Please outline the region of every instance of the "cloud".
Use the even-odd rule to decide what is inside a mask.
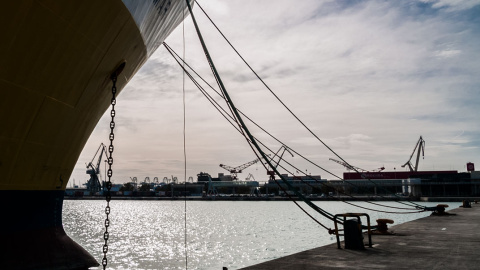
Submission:
[[[385,166],[387,170],[393,170],[406,162],[420,134],[427,141],[426,156],[419,166],[423,169],[464,169],[464,162],[478,160],[480,130],[478,105],[480,101],[480,61],[480,27],[478,15],[480,7],[477,1],[297,1],[282,0],[274,3],[260,1],[199,1],[201,5],[243,56],[281,100],[319,137],[354,166],[369,169]],[[185,90],[187,174],[194,177],[200,171],[216,174],[223,171],[217,164],[243,164],[256,158],[241,135],[236,132],[187,79],[184,86],[182,71],[164,48],[160,46],[118,97],[118,135],[115,140],[118,145],[119,182],[132,177],[179,176],[184,174],[183,153],[183,94]],[[249,71],[202,14],[198,7],[193,9],[218,70],[237,107],[280,140],[339,175],[345,169],[327,159],[335,157],[288,113]],[[211,84],[217,87],[189,18],[185,22],[185,53],[187,61]],[[86,178],[82,163],[91,159],[100,142],[108,139],[108,120],[102,118],[83,151],[73,176],[78,180]],[[179,53],[183,51],[183,33],[181,25],[167,38],[167,43]],[[326,173],[303,161],[297,155],[292,159],[296,165],[324,178],[330,178]],[[281,145],[249,123],[256,136],[275,151]],[[251,171],[257,180],[266,178],[264,171],[256,167],[245,170],[245,176]],[[219,97],[209,90],[212,96],[221,101]]]
[[[445,9],[450,12],[464,10],[473,8],[479,5],[480,5],[480,1],[476,0],[426,0],[425,3],[432,4],[433,9],[434,8],[441,9]]]

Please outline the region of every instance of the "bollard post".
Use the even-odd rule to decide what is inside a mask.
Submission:
[[[344,233],[345,245],[345,249],[349,249],[358,250],[365,249],[361,227],[361,223],[359,219],[358,220],[358,221],[354,219],[349,219],[344,222]]]

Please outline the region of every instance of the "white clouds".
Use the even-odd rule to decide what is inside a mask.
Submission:
[[[448,11],[456,11],[468,9],[472,8],[479,5],[480,4],[480,0],[425,0],[424,2],[428,3],[432,3],[433,8],[444,8]]]
[[[361,1],[353,3],[338,1],[284,1],[200,1],[202,6],[251,65],[283,101],[323,140],[353,165],[367,169],[383,166],[390,170],[403,164],[409,156],[418,137],[423,135],[427,143],[423,169],[453,165],[461,171],[466,160],[480,162],[478,155],[480,129],[478,123],[480,114],[476,108],[479,101],[480,44],[479,25],[461,12],[470,12],[475,2],[437,1],[433,2]],[[161,46],[119,96],[117,128],[118,160],[121,179],[171,176],[183,175],[183,135],[182,72]],[[344,168],[327,160],[333,156],[292,118],[245,68],[208,24],[197,6],[194,11],[214,60],[237,106],[280,139],[340,175]],[[217,164],[242,164],[256,158],[242,138],[216,111],[188,81],[186,85],[187,139],[187,178],[203,170],[214,175],[222,170]],[[187,62],[214,84],[189,18],[185,21]],[[99,143],[107,140],[108,132],[100,129],[109,122],[102,119],[86,146],[73,176],[77,179],[85,179],[84,160],[90,160]],[[180,27],[166,40],[179,54],[182,50],[182,32]],[[255,134],[275,150],[280,146],[256,129]],[[323,177],[330,178],[322,172],[303,163],[295,157],[297,165]],[[257,180],[264,178],[265,172],[252,172]],[[463,129],[463,134],[452,140]]]
[[[454,50],[446,50],[436,51],[434,52],[435,56],[442,58],[447,58],[454,57],[462,52],[460,51],[462,50],[458,50],[452,49]]]

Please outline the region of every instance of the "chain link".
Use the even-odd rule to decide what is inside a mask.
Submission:
[[[108,166],[107,177],[108,175],[108,180],[106,183],[107,192],[106,190],[106,200],[107,204],[105,210],[106,217],[105,221],[105,225],[104,240],[105,242],[103,246],[103,252],[104,256],[102,261],[103,269],[107,269],[106,268],[108,262],[107,258],[109,234],[108,229],[110,225],[109,215],[111,210],[109,203],[111,199],[111,193],[110,191],[112,187],[111,176],[112,178],[113,173],[112,169],[113,161],[112,155],[114,150],[113,142],[114,138],[114,132],[115,124],[114,120],[115,116],[116,94],[117,90],[116,85],[117,80],[117,76],[115,73],[111,78],[113,84],[112,85],[111,114],[110,112],[111,117],[110,128],[110,133],[109,137],[110,143],[108,150],[109,155],[107,160]]]

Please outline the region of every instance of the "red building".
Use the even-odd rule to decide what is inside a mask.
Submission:
[[[420,178],[432,178],[432,176],[436,175],[440,177],[447,175],[455,175],[459,173],[455,170],[451,171],[416,171],[418,172],[401,171],[397,172],[397,171],[367,172],[344,172],[343,175],[344,180],[372,179],[397,179]]]

